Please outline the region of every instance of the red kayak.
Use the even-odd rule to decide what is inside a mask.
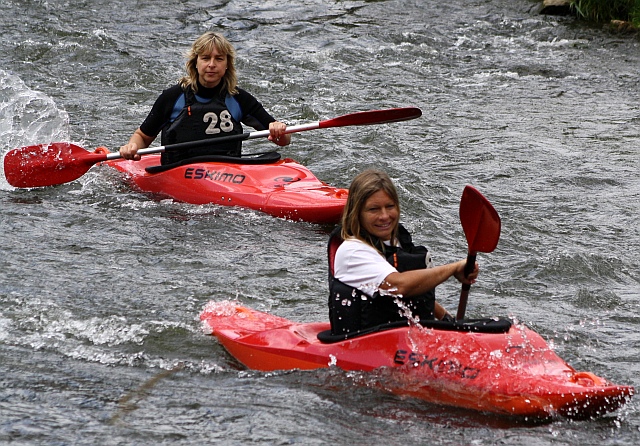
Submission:
[[[252,132],[141,149],[137,154],[145,155],[141,161],[134,162],[121,160],[120,154],[99,146],[93,153],[69,142],[56,142],[22,147],[9,151],[4,157],[4,170],[7,181],[12,187],[27,188],[52,186],[73,181],[81,176],[97,163],[103,163],[128,174],[132,184],[141,191],[193,204],[218,204],[228,206],[239,206],[258,210],[274,216],[293,220],[317,223],[338,223],[346,200],[347,190],[334,188],[319,180],[306,168],[290,159],[280,160],[280,155],[273,152],[256,157],[231,157],[216,156],[215,159],[189,160],[189,164],[178,163],[172,166],[160,166],[159,155],[145,156],[154,153],[212,146],[220,143],[270,137],[269,129]],[[338,127],[394,123],[419,118],[423,112],[414,106],[352,113],[334,118],[286,127],[286,134]]]
[[[265,130],[141,149],[137,154],[145,155],[141,161],[134,162],[121,160],[120,154],[99,146],[93,153],[69,142],[56,142],[22,147],[9,151],[4,157],[4,169],[7,182],[14,187],[24,188],[43,187],[66,183],[77,179],[98,163],[103,163],[128,174],[131,183],[141,191],[193,204],[218,204],[228,206],[239,206],[258,210],[277,217],[316,223],[338,223],[346,200],[347,190],[334,188],[319,180],[306,168],[290,159],[280,160],[280,155],[273,152],[256,157],[234,157],[216,156],[214,160],[206,159],[169,166],[160,166],[159,155],[145,156],[154,153],[204,147],[230,141],[240,142],[251,139],[270,137],[270,131]],[[414,106],[352,113],[331,119],[286,127],[287,134],[317,129],[392,123],[419,118],[423,112]]]
[[[231,355],[248,368],[264,371],[297,369],[306,370],[335,366],[348,371],[376,371],[380,388],[397,394],[419,398],[433,403],[518,417],[547,418],[559,415],[574,418],[584,418],[601,415],[619,409],[634,393],[634,387],[614,384],[591,373],[576,371],[558,356],[537,333],[524,326],[505,319],[486,319],[451,322],[430,321],[424,326],[409,325],[405,322],[373,329],[348,338],[331,336],[328,323],[299,323],[243,307],[233,302],[209,302],[202,311],[200,319]]]
[[[201,160],[197,160],[171,167],[160,166],[160,155],[146,155],[139,162],[118,159],[103,163],[127,174],[127,180],[137,190],[160,197],[193,204],[215,204],[227,206],[237,206],[257,210],[273,216],[292,220],[323,224],[336,223],[340,220],[348,193],[346,189],[332,187],[321,181],[307,168],[291,159],[281,159],[278,153],[270,153],[254,158],[211,157]]]

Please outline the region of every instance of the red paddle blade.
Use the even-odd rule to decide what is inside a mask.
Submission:
[[[4,170],[6,178],[9,184],[15,187],[25,188],[49,186],[66,183],[74,180],[86,173],[93,164],[106,160],[108,155],[89,152],[83,148],[66,142],[57,142],[59,143],[44,144],[24,147],[12,150],[4,156]]]
[[[496,247],[499,240],[501,229],[501,222],[498,214],[488,200],[478,191],[474,187],[467,185],[463,192],[460,204],[460,219],[469,247],[469,253],[482,252],[488,253],[493,251]]]
[[[419,108],[411,107],[405,108],[396,108],[381,110],[366,111],[349,114],[319,122],[319,128],[337,127],[355,125],[364,125],[390,123],[414,119],[419,117],[423,114]]]
[[[460,219],[468,244],[468,252],[467,261],[465,267],[465,276],[467,276],[473,271],[477,252],[492,252],[496,247],[498,243],[501,229],[501,222],[499,216],[491,204],[481,193],[471,186],[467,185],[463,192],[460,204]],[[456,320],[460,320],[464,319],[470,288],[470,284],[463,284],[462,287]]]

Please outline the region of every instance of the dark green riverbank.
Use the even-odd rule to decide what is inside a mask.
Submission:
[[[548,14],[557,14],[572,15],[579,19],[587,22],[609,24],[614,28],[619,30],[632,31],[637,32],[640,27],[640,0],[544,0],[542,12]]]

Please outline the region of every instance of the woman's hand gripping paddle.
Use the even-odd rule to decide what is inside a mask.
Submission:
[[[467,185],[463,192],[460,204],[460,219],[468,244],[468,254],[465,269],[465,276],[468,276],[473,270],[475,265],[477,252],[483,252],[488,253],[493,251],[496,247],[498,243],[501,229],[501,222],[499,216],[489,201],[478,191],[474,187]],[[464,320],[470,287],[470,284],[463,284],[462,287],[456,320]]]
[[[94,152],[90,152],[79,146],[64,142],[23,147],[9,151],[4,158],[4,171],[8,182],[11,186],[24,188],[50,186],[69,182],[78,178],[88,171],[94,164],[104,161],[121,158],[119,152],[105,153],[99,149]],[[285,133],[292,133],[325,128],[390,123],[419,118],[422,110],[413,107],[358,112],[345,115],[336,118],[288,127]],[[199,147],[232,141],[239,141],[269,136],[270,132],[266,130],[188,142],[139,150],[137,154],[144,155],[153,153]]]

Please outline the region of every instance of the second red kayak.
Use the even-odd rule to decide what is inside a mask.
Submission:
[[[522,325],[503,319],[467,320],[453,324],[440,321],[430,321],[431,326],[397,326],[376,330],[347,339],[329,335],[329,323],[299,323],[244,307],[232,302],[209,302],[199,316],[206,327],[233,357],[249,368],[264,371],[297,369],[306,370],[335,366],[344,370],[369,372],[375,370],[381,388],[394,393],[419,398],[433,403],[518,417],[547,418],[557,415],[579,418],[601,415],[620,408],[634,392],[634,387],[614,384],[589,372],[576,371],[557,355],[537,333]]]
[[[255,160],[231,160],[207,161],[197,161],[167,169],[160,167],[160,155],[146,155],[139,161],[131,161],[120,159],[106,161],[105,164],[127,174],[127,180],[137,190],[164,198],[171,198],[177,201],[195,204],[215,204],[227,206],[237,206],[257,210],[279,218],[323,224],[337,223],[340,219],[349,192],[345,189],[332,187],[321,181],[307,168],[291,159],[280,159],[266,158]]]

